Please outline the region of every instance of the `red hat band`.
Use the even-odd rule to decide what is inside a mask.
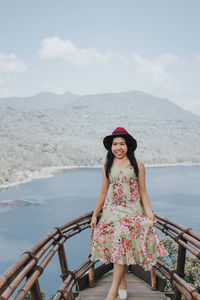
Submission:
[[[120,127],[116,128],[113,132],[112,135],[123,134],[129,134],[124,128]]]

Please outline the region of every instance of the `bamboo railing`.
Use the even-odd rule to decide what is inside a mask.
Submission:
[[[69,300],[74,299],[72,291],[72,287],[77,283],[82,288],[88,284],[93,287],[93,281],[103,274],[112,269],[112,264],[106,265],[102,264],[97,269],[92,261],[89,258],[76,269],[72,271],[69,271],[64,244],[73,236],[90,227],[90,223],[93,211],[85,215],[78,218],[61,226],[57,227],[34,245],[20,257],[18,261],[15,263],[0,276],[0,300],[5,300],[10,299],[19,300],[23,299],[30,290],[33,300],[42,300],[42,296],[38,279],[42,274],[45,269],[56,253],[58,254],[61,272],[61,276],[63,281],[62,285],[56,293],[54,300],[64,299]],[[156,214],[157,222],[156,227],[176,241],[179,245],[177,264],[177,269],[173,270],[160,261],[157,262],[156,269],[169,280],[175,287],[174,299],[179,300],[182,294],[187,299],[191,299],[200,300],[200,296],[184,279],[185,254],[187,250],[200,259],[200,236],[190,229],[174,223]],[[151,279],[155,286],[155,274],[151,274]]]
[[[62,277],[64,282],[64,284],[58,292],[55,299],[61,299],[58,294],[62,295],[61,291],[65,292],[64,288],[67,284],[67,297],[70,292],[76,277],[81,275],[83,271],[91,267],[91,263],[89,260],[79,268],[73,272],[69,272],[64,246],[65,241],[73,236],[90,227],[90,223],[92,212],[87,214],[61,226],[57,227],[33,246],[30,250],[25,252],[16,263],[12,265],[9,269],[0,276],[0,300],[7,300],[13,294],[25,277],[25,282],[22,287],[20,287],[14,299],[19,300],[23,299],[30,289],[31,295],[33,300],[38,300],[42,299],[40,287],[38,279],[57,251],[58,253]],[[40,259],[41,263],[37,263]]]
[[[157,223],[156,227],[164,233],[172,238],[179,245],[178,250],[177,265],[176,270],[173,270],[159,260],[156,265],[157,270],[167,278],[172,283],[175,288],[174,299],[176,300],[180,300],[182,294],[186,299],[191,300],[191,299],[200,300],[200,296],[184,279],[184,270],[185,266],[186,250],[187,250],[194,255],[200,260],[200,235],[192,231],[192,229],[176,224],[165,218],[159,216],[159,215],[155,214],[157,219]]]

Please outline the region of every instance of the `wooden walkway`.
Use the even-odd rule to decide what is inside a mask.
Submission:
[[[149,299],[156,300],[160,300],[167,299],[165,295],[162,293],[158,291],[153,291],[151,290],[151,286],[141,279],[130,273],[126,274],[126,278],[128,286],[128,300],[145,300]],[[80,292],[78,298],[75,299],[80,300],[105,300],[108,291],[111,284],[112,277],[112,273],[109,273],[104,275],[101,279],[95,282],[95,284],[94,288],[87,288]]]

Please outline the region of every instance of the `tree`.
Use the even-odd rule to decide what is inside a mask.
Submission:
[[[195,256],[188,253],[186,253],[185,272],[185,278],[184,276],[185,281],[193,287],[199,294],[200,292],[200,263],[199,259]],[[177,243],[173,242],[175,241],[169,237],[165,237],[162,241],[165,248],[168,252],[169,256],[162,258],[161,260],[173,269],[176,269],[177,255],[178,251],[178,247]],[[173,287],[169,281],[167,281],[167,285],[166,289],[169,291],[173,291]]]
[[[25,300],[32,300],[31,294],[32,293],[28,292],[24,299]],[[45,298],[45,294],[44,291],[41,290],[42,298],[42,300],[43,300],[47,299]]]

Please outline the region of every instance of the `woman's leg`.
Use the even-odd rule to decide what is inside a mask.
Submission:
[[[112,284],[108,293],[106,300],[116,300],[118,296],[118,289],[121,281],[124,274],[125,269],[125,265],[115,264],[114,263],[113,270],[113,277]]]
[[[124,273],[121,280],[119,288],[123,290],[127,290],[127,285],[125,276],[126,270],[126,268],[124,268]]]

